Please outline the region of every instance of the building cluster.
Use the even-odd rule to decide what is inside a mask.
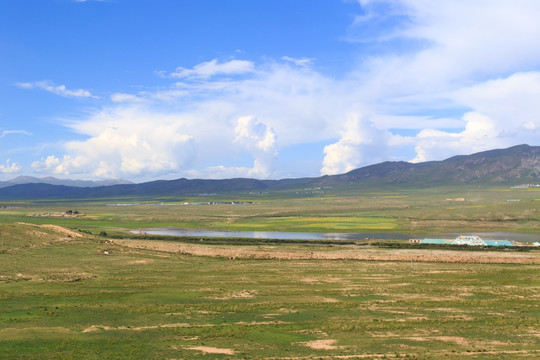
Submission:
[[[421,239],[411,239],[410,242],[422,244],[450,245],[458,245],[481,246],[495,246],[512,247],[516,245],[508,240],[482,240],[479,236],[473,235],[461,235],[453,239],[435,239],[431,238]]]

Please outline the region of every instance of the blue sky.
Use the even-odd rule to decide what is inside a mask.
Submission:
[[[302,177],[341,173],[376,162],[401,160],[419,162],[521,144],[537,145],[540,133],[540,2],[533,0],[356,0],[199,0],[195,1],[133,0],[20,0],[0,2],[0,181],[24,175],[80,179],[122,178],[138,182],[156,179],[253,177],[258,178]]]

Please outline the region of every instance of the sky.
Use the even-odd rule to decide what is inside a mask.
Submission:
[[[111,0],[0,0],[0,181],[23,175],[77,179],[122,179],[141,182],[159,179],[194,178],[219,179],[239,177],[278,179],[337,174],[384,161],[423,162],[521,144],[540,145],[540,1],[532,0]]]

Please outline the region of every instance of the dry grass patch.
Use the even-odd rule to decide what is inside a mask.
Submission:
[[[238,299],[243,299],[254,298],[257,292],[258,291],[252,290],[243,290],[241,291],[231,292],[224,296],[207,297],[207,299],[223,300]]]
[[[300,344],[315,350],[334,350],[344,348],[340,346],[336,346],[337,340],[331,339],[325,339],[323,340],[315,340],[306,342],[298,343]]]
[[[520,253],[487,252],[471,251],[454,251],[440,250],[436,251],[420,249],[410,250],[351,248],[344,247],[338,250],[332,251],[325,249],[320,249],[313,251],[308,251],[304,248],[283,246],[278,250],[263,246],[256,248],[245,246],[224,246],[197,244],[174,243],[163,241],[131,240],[110,240],[117,245],[134,248],[201,256],[218,257],[233,259],[264,259],[287,260],[350,260],[373,261],[408,262],[466,263],[491,264],[540,264],[540,255],[535,253],[526,254]],[[371,281],[382,283],[389,282],[389,278],[372,278]]]

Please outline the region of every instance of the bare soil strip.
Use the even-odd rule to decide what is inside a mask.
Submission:
[[[375,261],[424,262],[447,263],[524,264],[540,264],[540,253],[493,252],[483,251],[466,251],[410,249],[405,250],[369,248],[345,247],[339,250],[326,251],[322,250],[300,249],[285,250],[285,246],[276,248],[264,247],[255,248],[247,246],[224,246],[180,243],[176,242],[123,239],[111,239],[110,242],[125,247],[199,256],[222,257],[233,259],[257,259],[302,260],[312,259],[317,260],[352,260]]]
[[[39,226],[42,228],[44,228],[52,230],[58,233],[60,233],[70,237],[82,237],[82,234],[79,233],[65,228],[57,225],[47,224]]]
[[[123,326],[118,326],[114,327],[102,325],[93,325],[81,331],[84,333],[87,333],[109,331],[143,331],[159,329],[164,328],[194,328],[217,327],[223,327],[228,325],[221,324],[201,324],[179,323],[173,323],[169,324],[165,324],[144,326],[137,327]],[[230,326],[238,325],[247,326],[257,326],[274,325],[278,325],[291,324],[283,321],[263,321],[261,322],[239,322],[228,324]]]
[[[337,346],[335,346],[336,340],[330,339],[327,339],[323,340],[315,340],[302,343],[299,343],[307,347],[317,350],[333,350],[341,348]]]
[[[51,224],[47,224],[39,225],[29,223],[21,222],[17,222],[16,224],[40,228],[45,228],[64,235],[66,236],[73,237],[82,237],[83,235],[77,232],[73,231],[61,226]]]
[[[364,354],[342,355],[319,355],[315,357],[318,359],[390,359],[404,358],[409,355],[404,353],[400,354],[396,353],[379,354]],[[470,352],[463,352],[452,354],[455,356],[456,354],[464,358],[468,356],[487,355],[485,354],[498,356],[509,355],[519,356],[522,355],[527,356],[531,354],[537,354],[537,351],[522,350],[506,351],[502,350],[500,351],[483,351],[480,353],[472,351]],[[276,357],[266,358],[269,360],[296,360],[313,359],[313,356],[300,356],[298,357]],[[434,352],[430,352],[430,355],[435,355],[439,358],[442,358],[449,353],[445,351]]]
[[[197,346],[193,347],[189,347],[186,349],[201,351],[206,354],[218,354],[233,355],[235,354],[234,350],[230,349],[219,348],[204,346]]]

